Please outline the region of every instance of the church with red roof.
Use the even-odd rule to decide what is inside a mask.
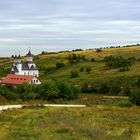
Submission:
[[[19,56],[15,55],[14,57],[14,61],[11,68],[11,73],[1,79],[1,84],[4,85],[19,85],[27,83],[28,84],[41,84],[41,82],[38,77],[39,77],[39,72],[37,67],[34,61],[33,60],[33,55],[29,49],[28,55],[27,53],[26,57],[26,61],[24,62],[22,62],[20,54]]]

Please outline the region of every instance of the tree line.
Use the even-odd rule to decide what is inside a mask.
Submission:
[[[40,85],[27,84],[21,85],[16,86],[16,88],[12,86],[1,86],[0,89],[0,96],[4,97],[8,100],[15,100],[20,99],[24,101],[30,100],[33,99],[49,100],[62,99],[71,100],[75,99],[78,95],[79,91],[79,88],[76,87],[71,85],[68,83],[61,81],[56,81],[50,80],[46,82],[44,82]]]

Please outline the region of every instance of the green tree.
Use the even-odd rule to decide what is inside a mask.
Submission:
[[[45,82],[44,83],[40,85],[39,90],[39,98],[43,99],[47,99],[50,100],[55,99],[59,97],[59,90],[55,82],[50,80],[51,81]]]
[[[132,103],[136,105],[140,105],[140,90],[139,89],[135,89],[131,91],[131,94],[129,94],[129,99]]]
[[[90,67],[89,67],[88,68],[87,66],[86,71],[89,75],[92,70]]]
[[[72,70],[71,73],[71,78],[77,78],[79,75],[78,71],[74,70]]]

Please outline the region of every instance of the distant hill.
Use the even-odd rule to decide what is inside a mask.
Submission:
[[[103,81],[113,79],[120,79],[125,82],[128,82],[129,78],[129,82],[134,81],[136,78],[140,76],[140,47],[138,46],[129,47],[131,46],[127,47],[115,48],[109,48],[103,49],[99,52],[95,50],[84,50],[70,51],[55,53],[41,54],[37,56],[35,56],[35,60],[40,70],[40,76],[42,80],[55,79],[59,79],[67,81],[75,85],[79,86],[85,82],[85,81],[89,81],[94,82]],[[123,72],[119,72],[118,69],[109,69],[105,67],[105,62],[102,60],[107,56],[111,56],[109,55],[117,56],[121,56],[125,58],[134,57],[138,60],[132,66],[129,71]],[[0,75],[1,77],[6,74],[11,66],[12,60],[11,58],[1,58],[0,61]],[[85,57],[85,60],[78,60],[80,61],[72,64],[70,64],[68,58],[70,54],[77,54]],[[74,71],[78,71],[79,75],[77,78],[71,78],[71,71]],[[89,75],[86,71],[80,72],[81,67],[82,68],[87,69],[85,68],[90,67],[92,70]],[[55,68],[57,63],[64,63],[65,65],[61,68]]]

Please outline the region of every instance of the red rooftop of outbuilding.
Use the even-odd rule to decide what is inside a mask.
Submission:
[[[24,83],[28,83],[35,77],[28,75],[21,75],[9,74],[5,77],[4,78],[1,82],[1,84],[17,85],[24,84]]]

